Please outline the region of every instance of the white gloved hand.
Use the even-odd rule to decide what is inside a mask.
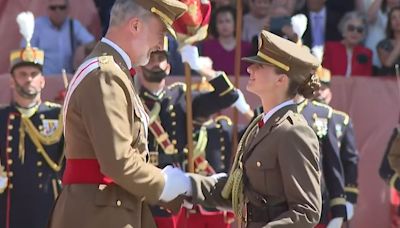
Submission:
[[[0,193],[3,193],[7,186],[8,182],[8,178],[4,176],[1,176],[0,174]]]
[[[216,180],[214,181],[218,181],[220,178],[227,177],[227,174],[225,173],[217,173],[210,176]]]
[[[239,95],[238,99],[235,102],[232,106],[233,107],[235,107],[240,113],[244,114],[251,110],[249,105],[246,100],[243,94],[240,89],[237,89],[237,91]]]
[[[346,206],[347,220],[351,220],[354,215],[354,205],[352,203],[348,202],[346,202]]]
[[[186,200],[184,200],[182,206],[188,209],[193,209],[194,206],[195,205],[190,202]]]
[[[165,185],[161,195],[160,198],[161,201],[168,202],[180,195],[185,195],[189,196],[192,194],[192,190],[190,178],[180,169],[178,168],[174,168],[171,166],[166,166],[162,171],[163,176],[164,174]]]
[[[345,220],[341,217],[337,217],[332,219],[331,220],[327,226],[327,228],[341,228],[343,223],[343,220]]]
[[[183,64],[185,62],[187,62],[189,64],[191,69],[197,71],[201,69],[201,64],[199,58],[198,48],[196,46],[190,45],[184,45],[180,50],[181,55]]]

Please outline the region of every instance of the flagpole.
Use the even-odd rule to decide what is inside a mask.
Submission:
[[[243,11],[242,0],[236,0],[236,43],[234,69],[234,73],[235,77],[234,84],[236,88],[239,88],[239,82],[241,70],[240,71],[241,65],[241,47],[242,25],[242,17]],[[238,113],[237,109],[233,109],[233,125],[232,132],[233,130],[232,141],[233,141],[232,148],[232,157],[231,155],[232,161],[235,156],[237,150],[238,142]]]
[[[185,76],[186,92],[186,120],[187,130],[186,128],[187,141],[188,157],[187,155],[188,166],[188,170],[190,173],[194,173],[194,169],[193,148],[193,128],[192,101],[192,92],[191,69],[188,63],[185,62],[184,65]]]

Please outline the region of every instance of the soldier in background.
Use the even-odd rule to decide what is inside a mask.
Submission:
[[[186,162],[186,147],[187,143],[186,124],[186,100],[185,93],[187,89],[185,84],[180,82],[175,83],[169,86],[165,86],[165,79],[170,72],[170,65],[168,59],[167,46],[163,51],[159,51],[151,53],[150,62],[145,66],[137,69],[138,74],[135,78],[135,86],[139,89],[142,100],[148,110],[150,118],[149,133],[149,141],[150,161],[155,165],[161,168],[172,164],[185,170]],[[210,68],[210,64],[206,64],[200,60],[196,47],[188,46],[182,53],[183,61],[188,62],[192,69],[196,69],[201,75],[205,76],[212,87],[212,91],[206,92],[194,91],[192,97],[193,119],[208,119],[210,115],[214,114],[223,109],[235,104],[235,107],[244,106],[240,109],[247,113],[250,109],[247,103],[240,105],[235,103],[238,99],[239,94],[227,77],[224,72],[217,72]],[[173,216],[167,211],[159,207],[153,207],[153,213],[158,227],[177,227],[181,225],[188,225],[192,221],[187,218],[183,210],[177,216]],[[195,169],[200,173],[209,174],[209,171],[214,169],[209,165],[220,163],[221,156],[206,156],[203,152],[195,161]],[[224,213],[217,211],[215,214],[209,213],[210,217],[202,217],[201,223],[206,223],[212,221],[211,217],[217,217],[217,221],[211,224],[212,227],[224,225],[229,225],[224,222]],[[217,161],[206,161],[210,158]],[[198,213],[198,211],[192,211],[189,213]],[[200,147],[200,142],[195,145]]]
[[[328,130],[337,137],[341,163],[343,167],[345,183],[346,206],[347,214],[347,220],[350,220],[354,214],[354,206],[357,202],[358,192],[358,185],[357,181],[358,177],[358,169],[359,155],[355,140],[354,131],[352,122],[348,114],[344,112],[333,109],[332,116],[333,126]],[[320,67],[316,73],[320,80],[321,86],[316,95],[316,100],[325,104],[329,104],[332,98],[332,94],[330,87],[331,76],[330,71],[324,68]]]
[[[0,109],[0,165],[0,187],[0,227],[9,228],[29,227],[36,228],[46,227],[51,209],[60,189],[61,184],[60,180],[64,157],[63,152],[63,126],[60,113],[60,105],[48,102],[41,102],[41,92],[46,84],[42,71],[44,56],[44,51],[29,45],[30,37],[29,32],[30,20],[34,16],[29,12],[18,15],[17,20],[20,26],[20,30],[28,44],[26,48],[13,51],[10,56],[11,85],[13,96],[13,100],[11,104]]]

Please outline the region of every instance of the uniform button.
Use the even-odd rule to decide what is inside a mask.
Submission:
[[[221,149],[221,151],[224,151],[225,150],[225,146],[222,146]]]
[[[39,189],[42,189],[43,187],[42,183],[41,185],[40,183],[38,186]]]
[[[37,161],[36,165],[38,166],[42,166],[42,161]]]
[[[12,149],[13,148],[9,147],[6,149],[7,153],[11,153],[12,151]]]
[[[40,114],[39,118],[40,116],[40,119],[44,119],[45,117],[45,115],[44,114]]]
[[[176,131],[172,131],[172,135],[176,135]]]
[[[174,121],[170,124],[172,124],[172,126],[176,126],[176,122]]]
[[[8,159],[7,162],[8,165],[12,165],[13,161],[12,159]]]
[[[13,137],[12,136],[8,136],[7,139],[8,141],[12,141]]]
[[[220,139],[220,142],[224,142],[224,138],[222,136]]]
[[[220,124],[216,124],[216,128],[221,128],[221,125]]]
[[[172,111],[174,107],[173,105],[170,105],[168,108],[169,111]]]
[[[261,162],[259,161],[256,162],[257,167],[261,167]]]
[[[37,152],[40,153],[41,153],[41,149],[37,149]]]
[[[225,160],[225,155],[221,155],[221,160]]]
[[[8,129],[11,130],[13,129],[13,125],[8,125]]]
[[[177,144],[177,140],[173,139],[175,140],[172,140],[172,142],[175,146]]]
[[[173,111],[171,114],[171,117],[175,117],[176,115],[175,111],[174,113]]]
[[[38,176],[39,178],[43,176],[43,173],[42,172],[38,172]]]
[[[9,172],[8,173],[8,177],[13,177],[13,172],[11,171]]]
[[[118,201],[117,199],[116,204],[119,208],[122,204],[123,203],[119,200]]]
[[[13,114],[12,113],[9,117],[9,119],[14,120],[15,119],[15,115]]]
[[[38,127],[41,132],[43,129],[44,129],[42,125],[39,125]]]
[[[8,186],[9,189],[13,189],[13,184],[11,182]]]

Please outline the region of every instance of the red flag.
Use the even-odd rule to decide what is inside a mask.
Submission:
[[[199,41],[204,40],[207,36],[207,32],[210,19],[211,11],[211,5],[209,0],[180,0],[188,6],[188,11],[184,14],[179,19],[174,22],[173,27],[177,34],[177,39],[180,44],[192,44]]]

